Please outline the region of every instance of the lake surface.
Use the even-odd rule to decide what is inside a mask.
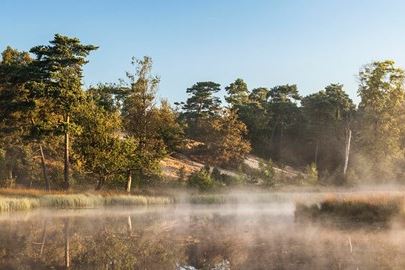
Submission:
[[[290,201],[268,203],[246,203],[202,206],[185,204],[161,207],[118,208],[74,210],[41,210],[0,215],[0,269],[91,269],[217,269],[405,269],[405,230],[400,226],[394,225],[387,229],[352,229],[325,227],[318,224],[294,222],[294,202]]]

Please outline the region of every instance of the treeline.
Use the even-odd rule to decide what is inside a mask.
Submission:
[[[237,79],[225,88],[226,94],[224,103],[218,95],[222,87],[214,82],[197,82],[186,90],[190,97],[184,102],[175,103],[175,109],[165,100],[158,102],[156,95],[160,79],[152,73],[152,58],[133,59],[134,73],[126,73],[126,79],[115,83],[104,83],[84,90],[82,84],[82,68],[87,62],[87,56],[98,47],[83,44],[77,39],[55,34],[54,39],[47,45],[36,46],[26,53],[8,47],[3,51],[0,66],[0,178],[5,185],[10,181],[29,186],[44,186],[48,188],[68,188],[73,184],[93,184],[99,189],[106,185],[124,187],[129,191],[133,183],[140,184],[154,183],[159,180],[160,162],[166,155],[180,152],[212,166],[239,168],[247,154],[251,152],[280,166],[288,165],[298,168],[312,164],[319,171],[319,181],[332,184],[343,184],[348,181],[389,181],[402,179],[404,162],[405,120],[403,116],[404,102],[404,72],[391,61],[374,62],[361,68],[359,75],[359,87],[358,91],[361,101],[357,107],[345,92],[341,84],[331,84],[320,91],[304,97],[300,95],[296,85],[282,85],[270,88],[264,87],[250,89],[242,79]]]

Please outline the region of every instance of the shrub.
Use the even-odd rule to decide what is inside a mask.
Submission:
[[[212,189],[214,186],[214,181],[211,176],[209,169],[208,170],[206,165],[200,170],[191,174],[188,178],[188,184],[190,187],[197,188],[201,191],[206,191]]]
[[[224,182],[225,175],[223,174],[221,174],[220,170],[216,167],[214,167],[211,173],[211,178],[216,181],[219,182]]]
[[[317,167],[315,163],[312,163],[306,167],[306,182],[310,184],[316,184],[318,181],[318,172]]]
[[[259,162],[260,174],[260,178],[262,179],[264,186],[265,186],[269,187],[274,185],[275,183],[275,172],[273,167],[273,163],[271,159],[269,161],[265,163],[263,162]]]
[[[186,180],[186,169],[184,165],[180,167],[177,173],[178,179],[179,181],[183,181]]]

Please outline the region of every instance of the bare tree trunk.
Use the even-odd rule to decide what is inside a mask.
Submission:
[[[65,219],[64,224],[64,229],[65,247],[65,268],[68,269],[70,268],[70,251],[69,226],[69,220],[67,219]]]
[[[64,187],[66,190],[69,189],[69,164],[70,166],[69,157],[69,122],[70,118],[68,114],[65,117],[66,131],[65,129],[64,140]]]
[[[46,186],[46,190],[49,191],[50,189],[50,183],[48,178],[46,166],[46,162],[42,146],[41,144],[39,145],[41,157],[41,163],[42,167],[43,175],[45,182]]]
[[[132,176],[132,171],[130,170],[128,171],[127,180],[126,190],[129,194],[131,192]]]
[[[9,168],[8,173],[9,173],[9,177],[8,177],[11,181],[13,178],[13,172],[12,168]]]
[[[346,131],[345,151],[345,157],[343,171],[343,175],[345,179],[346,177],[346,175],[348,166],[349,158],[351,143],[351,139],[352,133],[350,128],[347,128]]]

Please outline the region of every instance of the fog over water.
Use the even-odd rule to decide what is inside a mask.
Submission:
[[[68,267],[72,269],[405,269],[405,231],[402,225],[395,223],[386,228],[360,228],[327,226],[317,223],[296,221],[294,215],[296,201],[315,201],[327,194],[315,193],[276,193],[246,194],[235,193],[228,196],[240,197],[240,202],[230,198],[231,203],[206,205],[190,204],[181,203],[162,207],[150,207],[62,210],[41,210],[4,214],[0,214],[0,269],[64,269]]]

